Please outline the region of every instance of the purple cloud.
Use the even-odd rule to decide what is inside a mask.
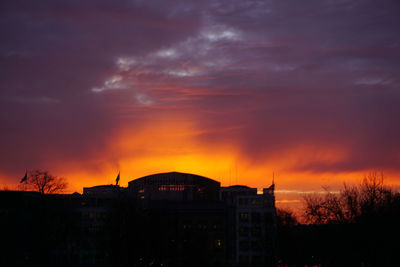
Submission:
[[[173,110],[189,115],[200,129],[232,129],[228,131],[208,131],[198,136],[199,141],[207,144],[229,142],[237,146],[243,156],[255,161],[268,160],[299,145],[305,144],[316,148],[341,147],[347,151],[347,157],[336,162],[315,161],[288,166],[289,170],[320,172],[362,171],[371,168],[376,168],[400,172],[400,124],[396,123],[400,115],[400,39],[398,32],[400,6],[397,1],[306,1],[211,1],[203,1],[104,1],[9,1],[2,3],[0,56],[1,60],[0,87],[0,172],[14,176],[27,166],[45,167],[52,162],[86,162],[91,166],[97,166],[99,154],[104,161],[116,159],[107,156],[109,139],[120,129],[132,125],[138,129],[155,115]]]

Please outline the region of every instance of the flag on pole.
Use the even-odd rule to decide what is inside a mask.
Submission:
[[[27,181],[28,176],[27,175],[27,170],[24,176],[21,180],[20,183],[23,183]]]
[[[116,180],[116,185],[118,185],[120,178],[120,172],[119,172],[117,177]]]

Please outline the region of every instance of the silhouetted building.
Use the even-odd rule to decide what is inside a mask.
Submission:
[[[117,185],[111,185],[102,185],[90,187],[84,187],[83,190],[83,195],[104,198],[117,198],[119,197],[121,193],[125,193],[126,192],[126,188],[121,187]]]
[[[228,229],[229,247],[228,249],[231,259],[240,266],[274,266],[276,258],[276,216],[274,190],[274,184],[271,187],[264,189],[262,194],[257,194],[257,188],[250,188],[246,186],[233,186],[221,188],[220,193],[221,199],[228,205],[229,231]]]
[[[174,266],[227,266],[226,260],[227,256],[226,247],[226,206],[218,199],[220,183],[211,179],[197,175],[174,172],[150,175],[129,182],[128,189],[129,194],[137,200],[140,207],[162,222],[157,226],[161,229],[163,247],[169,251],[161,259],[163,265]]]
[[[152,201],[156,200],[171,201],[179,201],[183,202],[194,201],[216,201],[218,198],[220,183],[211,179],[193,174],[174,172],[170,172],[168,173],[163,173],[151,175],[136,179],[128,183],[128,191],[139,199]]]
[[[0,258],[0,265],[41,266],[179,266],[221,266],[273,266],[275,237],[275,212],[273,188],[265,189],[263,194],[257,194],[257,189],[244,186],[221,187],[219,182],[205,177],[185,173],[171,172],[151,175],[130,181],[127,188],[114,185],[103,185],[83,188],[83,195],[76,193],[69,195],[43,195],[32,192],[0,192],[0,213],[3,217],[1,229],[10,229],[5,236],[10,244],[8,252]],[[44,234],[47,238],[39,238]],[[35,246],[35,241],[41,244]]]

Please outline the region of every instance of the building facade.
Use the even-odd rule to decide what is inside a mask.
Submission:
[[[257,188],[250,188],[246,186],[236,186],[224,187],[220,189],[221,200],[225,202],[229,208],[228,214],[229,222],[230,250],[230,255],[235,263],[240,266],[273,266],[276,259],[276,215],[274,191],[274,184],[271,187],[263,189],[262,195],[257,193]]]
[[[275,266],[275,257],[276,223],[274,191],[273,186],[265,189],[262,194],[257,194],[257,189],[244,186],[221,187],[219,181],[188,173],[171,172],[151,175],[132,180],[126,188],[115,185],[103,185],[83,188],[83,194],[57,195],[42,195],[31,192],[1,192],[0,196],[3,201],[0,210],[0,214],[6,215],[2,228],[9,228],[7,236],[11,240],[15,235],[25,240],[13,241],[16,247],[22,247],[15,262],[11,253],[0,258],[0,263],[25,266],[169,266],[177,267],[190,266],[228,267],[245,266]],[[41,246],[31,246],[42,233],[36,230],[45,231],[47,238],[42,240]],[[22,213],[18,210],[30,211]],[[46,256],[40,251],[46,251]]]

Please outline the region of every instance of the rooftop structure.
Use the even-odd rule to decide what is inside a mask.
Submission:
[[[161,173],[147,176],[133,180],[128,183],[128,192],[143,200],[156,200],[179,201],[203,201],[205,200],[214,201],[219,199],[218,195],[219,193],[220,183],[212,179],[197,175],[177,172],[170,172],[168,173]]]
[[[83,195],[86,196],[96,197],[103,198],[113,198],[117,197],[120,193],[125,191],[127,189],[117,185],[113,185],[112,184],[108,185],[101,185],[90,187],[84,187],[83,190]]]

